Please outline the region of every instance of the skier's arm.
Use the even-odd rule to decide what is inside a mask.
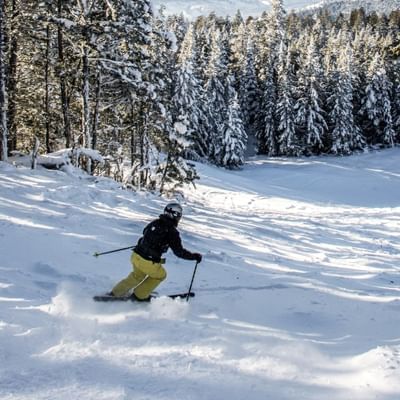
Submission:
[[[187,250],[182,246],[182,242],[179,233],[176,229],[170,231],[169,244],[170,247],[175,255],[180,258],[188,260],[198,260],[198,257],[199,258],[197,253],[193,253]]]

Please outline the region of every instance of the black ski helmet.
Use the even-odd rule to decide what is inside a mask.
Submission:
[[[175,222],[179,222],[182,216],[182,208],[179,203],[174,202],[174,203],[168,203],[164,209],[164,215],[170,219],[174,220]]]

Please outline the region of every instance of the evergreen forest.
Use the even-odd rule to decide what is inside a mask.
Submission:
[[[272,0],[272,9],[259,17],[242,18],[240,12],[229,18],[213,14],[188,21],[181,15],[167,15],[164,10],[153,10],[149,0],[0,0],[0,160],[4,161],[19,154],[48,154],[67,149],[71,162],[96,175],[110,176],[134,189],[142,188],[164,192],[185,183],[194,182],[197,176],[193,161],[207,162],[230,169],[240,168],[248,154],[293,157],[329,154],[343,156],[370,149],[397,146],[400,141],[400,9],[384,16],[357,8],[349,15],[331,15],[324,9],[312,15],[285,11],[282,0]]]

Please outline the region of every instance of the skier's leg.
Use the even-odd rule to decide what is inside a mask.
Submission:
[[[147,274],[138,268],[136,266],[134,262],[134,257],[135,253],[133,253],[131,257],[131,261],[133,268],[133,272],[130,273],[126,278],[122,280],[117,284],[116,284],[112,290],[113,294],[118,297],[126,295],[127,293],[145,279]]]
[[[139,299],[145,299],[149,297],[151,293],[162,281],[166,279],[167,274],[161,263],[155,263],[151,261],[145,260],[139,256],[134,258],[134,262],[138,269],[139,269],[148,276],[134,289],[135,296]]]
[[[147,299],[151,294],[154,289],[166,278],[166,272],[164,275],[160,275],[160,278],[153,278],[149,276],[139,285],[135,288],[134,293],[137,298],[143,300],[143,299]],[[163,267],[159,267],[164,271],[165,271]]]

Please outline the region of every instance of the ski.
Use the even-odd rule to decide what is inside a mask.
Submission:
[[[132,296],[118,297],[105,294],[103,295],[97,295],[93,297],[93,300],[99,302],[128,302],[126,301],[141,302],[136,299],[136,298]],[[181,298],[186,298],[188,297],[188,293],[178,293],[176,294],[166,295],[166,297],[168,297],[172,299]],[[152,295],[149,301],[154,298],[163,297],[162,295]],[[196,293],[192,292],[189,295],[189,297],[194,297]],[[142,302],[146,302],[148,301],[144,301]]]
[[[193,292],[188,293],[190,294],[186,293],[182,293],[169,295],[167,296],[173,299],[178,298],[187,298],[189,294],[189,297],[195,297],[195,293]]]

